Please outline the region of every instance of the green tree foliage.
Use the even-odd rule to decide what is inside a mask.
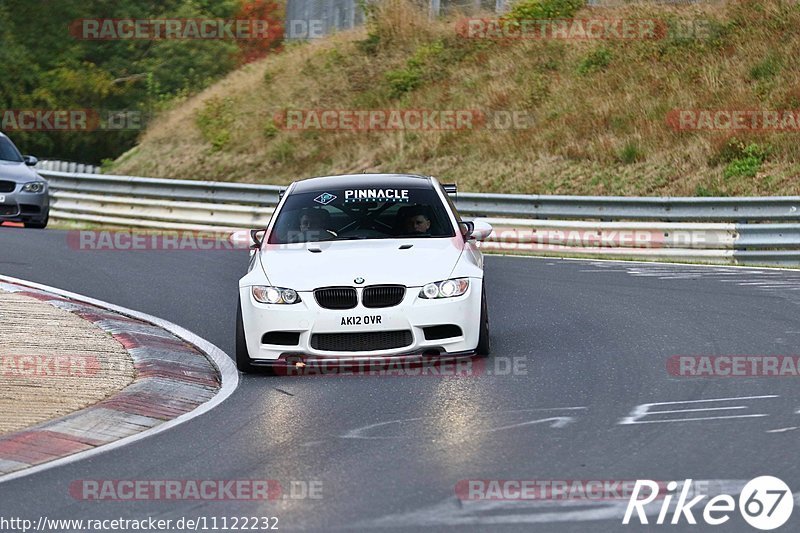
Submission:
[[[260,0],[3,0],[0,4],[0,111],[26,109],[89,109],[103,120],[113,112],[124,111],[137,119],[123,122],[127,129],[59,132],[6,131],[24,152],[43,157],[98,163],[104,159],[115,157],[134,145],[139,134],[137,117],[149,117],[178,98],[199,91],[244,62],[279,48],[282,31],[271,31],[267,42],[246,43],[229,40],[83,40],[76,37],[76,20],[102,18],[130,19],[201,18],[226,19],[271,16],[274,21],[281,21],[282,12],[278,5]]]

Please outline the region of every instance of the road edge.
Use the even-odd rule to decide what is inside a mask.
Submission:
[[[188,330],[166,320],[141,312],[75,293],[46,285],[4,275],[0,275],[0,281],[47,292],[82,303],[95,306],[139,320],[148,322],[169,332],[200,350],[219,371],[221,386],[215,396],[191,411],[136,434],[74,454],[0,476],[0,484],[86,459],[136,442],[172,428],[208,412],[230,397],[239,385],[239,375],[231,358],[218,347]]]

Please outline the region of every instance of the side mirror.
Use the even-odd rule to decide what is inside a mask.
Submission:
[[[465,241],[471,238],[474,230],[474,222],[470,221],[463,221],[459,223],[459,225],[461,234]]]
[[[38,163],[38,159],[34,156],[30,155],[24,155],[23,158],[25,165],[30,166],[34,166]]]
[[[258,250],[262,247],[263,241],[266,231],[266,229],[254,229],[250,231],[250,236],[252,244],[251,243],[250,249],[254,250]]]
[[[484,241],[492,234],[493,230],[492,226],[488,223],[479,219],[473,222],[473,230],[470,238],[474,239],[478,241]]]

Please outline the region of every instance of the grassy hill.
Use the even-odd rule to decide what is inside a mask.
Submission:
[[[510,21],[534,17],[596,19],[656,20],[661,31],[658,39],[596,40],[554,39],[465,39],[458,31],[458,18],[431,22],[404,0],[385,0],[371,15],[367,28],[289,47],[284,52],[245,67],[160,116],[141,137],[139,145],[112,164],[111,172],[137,175],[279,184],[314,175],[368,171],[427,173],[459,184],[462,190],[551,194],[695,195],[763,195],[800,193],[800,128],[793,131],[676,131],[669,119],[678,110],[800,110],[800,6],[790,0],[742,0],[673,6],[646,4],[609,8],[578,7],[576,0],[521,0],[508,16]],[[529,120],[527,129],[470,128],[456,131],[362,131],[286,130],[275,117],[286,110],[479,109],[489,117],[503,111],[525,113]]]

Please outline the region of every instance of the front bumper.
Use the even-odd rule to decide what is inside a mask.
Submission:
[[[31,193],[22,191],[23,184],[19,182],[11,192],[0,192],[0,222],[8,221],[13,222],[40,222],[47,219],[49,211],[49,195],[47,190],[40,193]]]
[[[320,361],[385,357],[402,357],[411,361],[424,355],[468,356],[474,353],[478,343],[481,305],[482,278],[470,278],[470,287],[464,295],[453,298],[428,300],[418,297],[420,288],[408,288],[402,302],[396,306],[384,308],[367,308],[362,305],[359,291],[359,303],[354,309],[334,310],[319,307],[312,292],[299,292],[302,301],[292,305],[261,304],[253,299],[250,287],[240,287],[240,296],[246,343],[252,363],[266,365],[303,358],[314,358]],[[340,351],[321,350],[312,347],[312,336],[317,334],[366,333],[410,330],[410,344],[386,350]],[[459,326],[461,335],[426,340],[425,329],[434,326]],[[263,342],[265,333],[288,332],[298,334],[296,344],[269,344]],[[352,317],[362,317],[360,325],[342,325]],[[380,316],[380,324],[373,319],[365,325],[366,317]]]

